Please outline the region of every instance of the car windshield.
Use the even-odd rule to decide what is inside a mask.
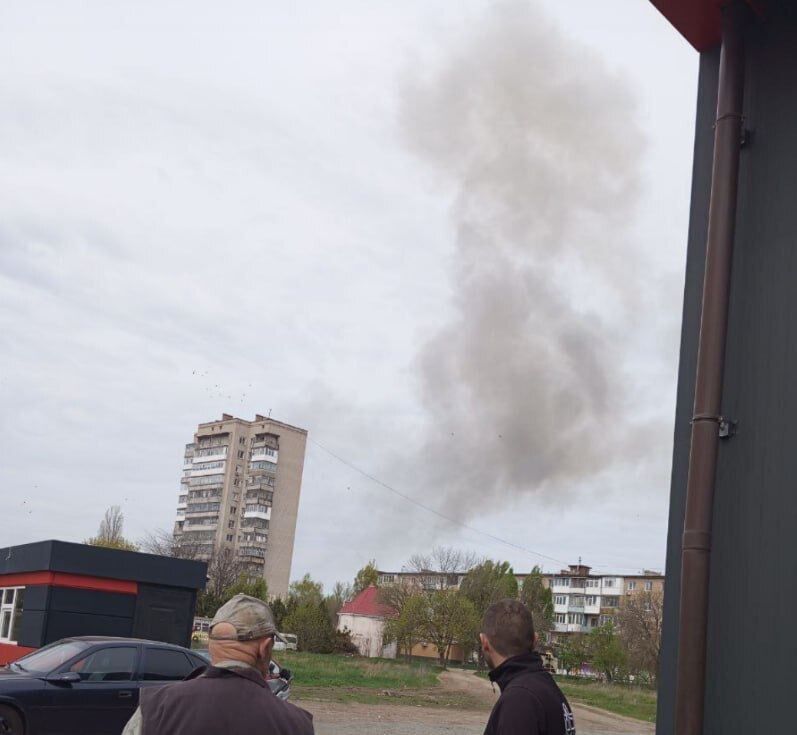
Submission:
[[[15,664],[15,668],[36,673],[50,673],[67,661],[88,648],[92,645],[84,641],[66,641],[50,645],[21,658]]]

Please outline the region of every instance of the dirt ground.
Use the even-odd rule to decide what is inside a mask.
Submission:
[[[489,710],[498,695],[493,692],[490,682],[465,671],[452,670],[441,674],[441,684],[447,691],[467,694],[481,705],[476,709],[462,709],[384,704],[370,705],[366,704],[311,701],[297,701],[295,703],[313,713],[317,735],[346,735],[365,732],[374,735],[478,735],[483,733]],[[573,705],[578,735],[651,735],[654,731],[653,725],[622,717],[590,707]]]

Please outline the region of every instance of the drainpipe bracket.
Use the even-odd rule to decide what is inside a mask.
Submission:
[[[691,424],[704,421],[713,422],[717,423],[718,429],[718,436],[722,439],[728,439],[735,435],[738,427],[738,421],[733,420],[723,416],[708,414],[695,414],[692,419]]]
[[[718,428],[718,436],[722,439],[728,439],[734,436],[737,430],[738,422],[724,417],[720,417]]]

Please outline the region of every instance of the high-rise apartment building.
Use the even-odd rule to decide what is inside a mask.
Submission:
[[[288,591],[307,435],[305,430],[259,415],[251,422],[224,413],[221,420],[199,424],[192,443],[186,445],[174,533],[178,544],[189,545],[199,558],[209,559],[216,550],[231,548],[245,571],[251,575],[265,577],[270,595],[285,596]]]

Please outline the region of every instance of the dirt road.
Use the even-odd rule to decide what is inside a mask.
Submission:
[[[452,670],[441,674],[441,684],[448,691],[467,694],[478,704],[476,709],[462,709],[384,704],[369,705],[365,704],[310,701],[295,702],[314,714],[317,735],[347,735],[366,732],[375,735],[482,735],[490,707],[497,696],[487,680],[474,676],[471,672]],[[578,735],[651,735],[654,730],[652,725],[622,717],[589,707],[574,705]]]

